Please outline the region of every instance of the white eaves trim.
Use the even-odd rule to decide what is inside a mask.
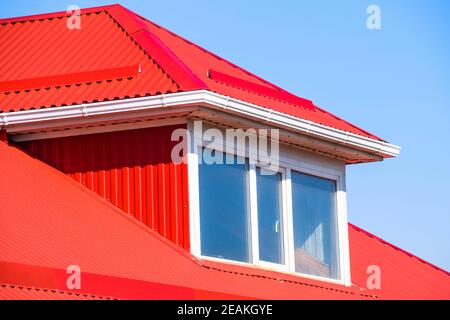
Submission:
[[[391,144],[330,127],[307,120],[302,119],[256,105],[205,90],[199,90],[154,96],[102,102],[52,108],[4,113],[0,114],[0,127],[5,128],[9,133],[27,133],[34,124],[42,123],[41,128],[54,127],[53,121],[71,119],[77,119],[106,116],[114,114],[124,114],[141,111],[175,107],[200,105],[229,112],[261,122],[267,123],[277,127],[281,127],[326,140],[360,149],[379,155],[394,157],[400,153],[400,147]]]

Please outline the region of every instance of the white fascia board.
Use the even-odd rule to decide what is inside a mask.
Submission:
[[[384,141],[380,141],[327,126],[319,124],[309,120],[302,119],[269,109],[214,93],[209,93],[207,102],[215,105],[229,111],[246,115],[253,118],[257,118],[261,121],[271,123],[276,126],[281,126],[310,135],[333,141],[339,143],[370,151],[387,156],[394,157],[400,153],[400,147],[388,143]]]
[[[138,98],[102,102],[51,108],[46,108],[35,110],[20,111],[4,113],[0,114],[0,127],[15,126],[14,132],[21,130],[18,125],[40,122],[46,122],[53,120],[59,120],[92,116],[110,115],[114,113],[126,113],[135,111],[148,110],[169,106],[188,105],[197,103],[203,95],[201,91],[195,91],[191,92],[187,92]],[[50,122],[49,127],[53,126]]]
[[[86,120],[94,116],[100,119],[103,116],[107,117],[113,115],[126,114],[141,111],[158,110],[175,107],[201,105],[212,108],[219,109],[275,126],[279,126],[319,138],[360,149],[379,155],[394,157],[400,153],[400,147],[381,141],[333,128],[256,105],[205,90],[199,90],[154,96],[77,105],[52,108],[4,113],[0,114],[0,127],[12,133],[28,132],[34,123],[42,123],[41,128],[54,128],[54,121],[59,120],[80,119],[85,118]]]

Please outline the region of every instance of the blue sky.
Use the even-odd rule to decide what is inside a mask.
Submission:
[[[350,221],[367,230],[441,267],[450,270],[450,32],[450,1],[381,0],[337,1],[239,1],[235,0],[195,1],[124,1],[121,4],[247,69],[303,97],[313,100],[316,104],[403,148],[399,158],[377,163],[348,166],[348,201]],[[87,7],[112,3],[107,1],[85,1],[1,0],[0,5],[0,18],[63,10],[71,4]],[[369,31],[366,27],[366,8],[372,4],[380,6],[382,29]]]

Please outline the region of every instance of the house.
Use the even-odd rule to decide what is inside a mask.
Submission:
[[[0,163],[2,168],[0,186],[0,299],[398,299],[450,299],[449,273],[347,222],[345,170],[347,165],[377,161],[397,156],[400,148],[317,107],[312,101],[295,96],[119,5],[112,5],[71,12],[61,12],[0,20]],[[252,161],[250,154],[266,145],[270,146],[270,154]],[[205,162],[205,154],[219,161],[231,154],[233,161],[222,164]],[[231,149],[219,137],[235,133]],[[257,137],[256,147],[250,142]]]

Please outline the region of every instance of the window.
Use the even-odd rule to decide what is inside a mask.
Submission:
[[[295,269],[297,272],[332,278],[338,278],[337,246],[336,242],[335,209],[335,200],[336,186],[335,181],[309,175],[294,171],[291,174],[294,241]]]
[[[281,264],[284,262],[283,251],[282,224],[281,225],[282,203],[281,185],[282,177],[280,172],[272,175],[265,175],[261,173],[261,169],[257,166],[256,176],[257,188],[257,202],[258,224],[259,258],[259,260]]]
[[[244,164],[238,164],[236,156],[233,164],[225,164],[225,158],[223,153],[213,154],[215,158],[222,158],[222,164],[212,164],[202,163],[199,167],[200,203],[201,247],[201,254],[207,256],[215,257],[245,262],[250,262],[249,225],[248,221],[247,180],[248,165],[243,160]]]
[[[215,151],[211,152],[215,159],[223,159],[222,163],[214,164],[200,163],[198,167],[199,201],[199,211],[197,231],[198,245],[195,250],[202,256],[256,264],[266,267],[329,279],[342,280],[338,225],[337,200],[338,175],[323,175],[327,178],[309,174],[310,170],[301,171],[294,165],[284,164],[280,171],[269,174],[255,164],[250,165],[247,160]],[[232,164],[226,163],[227,157],[235,158]]]

